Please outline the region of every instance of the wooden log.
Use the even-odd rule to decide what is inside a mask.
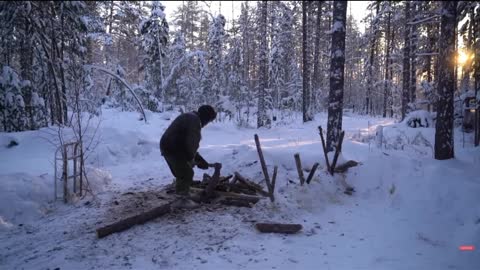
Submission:
[[[244,185],[240,184],[229,184],[225,183],[218,187],[217,190],[221,189],[220,188],[224,189],[224,191],[228,191],[237,193],[241,193],[251,195],[255,195],[257,194],[256,190]]]
[[[257,184],[250,181],[241,175],[237,172],[235,172],[234,175],[235,175],[235,179],[242,184],[251,188],[257,192],[261,195],[269,197],[269,193],[265,191]]]
[[[208,198],[214,197],[214,191],[220,179],[220,171],[222,167],[221,163],[216,163],[212,165],[209,165],[215,167],[214,172],[205,190],[205,194],[204,195]]]
[[[248,200],[249,202],[256,203],[261,199],[265,197],[263,197],[255,196],[251,195],[228,192],[216,191],[216,195],[217,194],[220,196],[229,197],[240,198],[244,200]],[[189,189],[194,192],[204,192],[204,189],[192,187]]]
[[[268,223],[257,223],[255,226],[260,232],[265,233],[279,233],[292,234],[296,233],[302,229],[302,225],[300,224],[288,224]]]
[[[303,185],[305,181],[304,174],[303,176],[303,171],[302,167],[299,153],[294,154],[294,155],[296,166],[300,181],[300,184]]]
[[[236,198],[230,197],[225,197],[218,202],[221,204],[231,206],[241,207],[252,208],[252,202]]]
[[[342,173],[346,172],[349,168],[353,167],[358,166],[359,163],[353,160],[350,160],[345,163],[337,166],[336,167],[334,171],[338,173]]]
[[[156,207],[148,211],[130,217],[113,223],[109,225],[100,228],[96,230],[97,236],[98,238],[102,238],[116,232],[120,232],[128,229],[136,225],[143,224],[146,222],[154,219],[170,212],[171,212],[171,205],[173,202],[167,204]]]
[[[266,183],[270,195],[270,199],[273,203],[274,201],[274,199],[272,189],[268,172],[266,164],[261,147],[258,135],[256,134],[255,133],[254,137],[256,145],[257,150],[261,164],[262,170],[264,174]]]
[[[323,134],[323,130],[321,126],[319,126],[318,129],[319,129],[319,133],[321,138],[322,146],[326,163],[327,169],[329,172],[330,170],[330,165],[327,152],[325,140]]]
[[[334,172],[334,171],[338,158],[339,154],[340,154],[344,137],[345,133],[345,131],[343,131],[340,133],[340,137],[338,142],[337,145],[335,152],[334,158],[332,164],[330,168],[330,172],[332,176]]]
[[[315,172],[319,165],[319,163],[315,163],[312,168],[308,176],[306,181],[308,185],[309,184],[310,184],[311,181],[315,173]]]

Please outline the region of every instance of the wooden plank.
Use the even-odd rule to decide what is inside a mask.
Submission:
[[[289,224],[269,223],[257,223],[255,226],[260,232],[265,233],[279,233],[292,234],[296,233],[302,229],[303,228],[301,224]]]

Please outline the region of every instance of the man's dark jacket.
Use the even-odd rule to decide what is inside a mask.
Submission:
[[[164,133],[160,141],[160,148],[162,155],[190,162],[194,160],[197,161],[200,159],[206,163],[201,156],[197,154],[201,137],[201,129],[202,127],[201,120],[197,112],[188,112],[180,115],[173,121]]]

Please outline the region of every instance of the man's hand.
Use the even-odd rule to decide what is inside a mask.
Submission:
[[[207,170],[209,168],[209,164],[204,160],[198,160],[196,164],[198,168],[205,170]]]
[[[201,169],[206,170],[209,168],[209,165],[207,161],[198,153],[196,153],[194,160],[197,167]]]

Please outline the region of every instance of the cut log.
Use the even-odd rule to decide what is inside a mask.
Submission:
[[[256,145],[257,150],[261,164],[262,170],[264,174],[267,187],[270,195],[270,199],[273,203],[274,202],[274,198],[273,194],[272,187],[269,176],[266,164],[261,147],[258,135],[256,134],[255,133],[254,137]]]
[[[322,146],[326,163],[327,169],[329,172],[330,170],[330,165],[328,157],[327,152],[326,146],[323,134],[323,130],[321,126],[319,126],[318,129],[319,129],[319,133],[321,138]]]
[[[342,131],[340,134],[340,136],[339,141],[335,150],[335,153],[334,158],[332,164],[330,168],[330,172],[332,176],[334,174],[334,170],[338,159],[339,154],[340,154],[344,137],[345,133],[345,131]]]
[[[223,166],[219,163],[216,163],[212,165],[209,165],[215,167],[214,172],[205,190],[205,196],[208,198],[214,197],[215,194],[214,193],[216,187],[220,179],[220,171],[222,167]]]
[[[311,181],[319,165],[319,163],[315,163],[312,168],[308,176],[306,181],[308,185],[309,184],[310,184]]]
[[[237,172],[235,172],[235,179],[240,183],[243,185],[247,186],[252,189],[259,193],[261,195],[269,197],[269,193],[263,190],[261,186],[247,179],[241,175]]]
[[[338,173],[342,173],[346,172],[349,168],[354,167],[359,165],[359,163],[353,160],[350,160],[345,163],[338,166],[337,165],[334,171]]]
[[[294,155],[296,166],[300,181],[300,184],[303,185],[305,181],[304,174],[303,176],[303,171],[302,167],[299,153],[294,154]]]
[[[100,228],[96,230],[97,236],[98,238],[102,238],[116,232],[120,232],[128,229],[136,225],[143,224],[146,222],[171,212],[171,204],[176,201],[170,203],[156,207],[148,211],[130,217]]]
[[[277,233],[292,234],[296,233],[302,229],[302,225],[300,224],[289,224],[269,223],[258,223],[255,225],[257,229],[258,230],[263,233]]]

